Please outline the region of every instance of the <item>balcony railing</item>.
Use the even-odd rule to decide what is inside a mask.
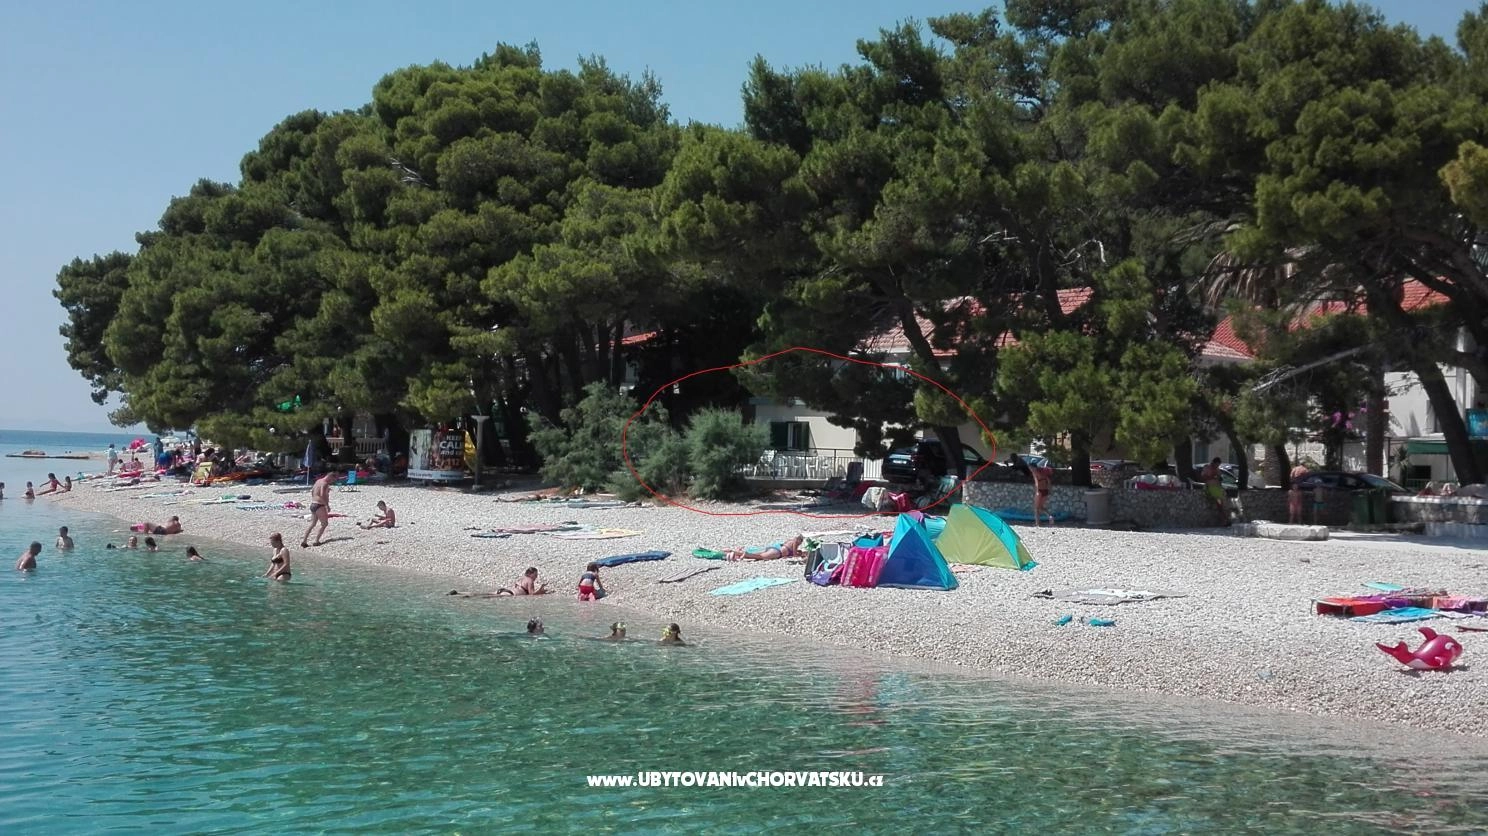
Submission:
[[[824,481],[830,478],[845,476],[849,463],[856,461],[863,463],[863,479],[878,479],[881,473],[882,460],[869,460],[857,455],[851,450],[831,448],[816,448],[804,451],[767,450],[756,463],[743,467],[740,472],[753,479],[788,480],[817,480]]]

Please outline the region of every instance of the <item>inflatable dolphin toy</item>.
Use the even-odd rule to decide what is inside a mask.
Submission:
[[[1422,627],[1418,630],[1427,640],[1418,648],[1412,652],[1403,641],[1392,646],[1377,643],[1377,647],[1382,651],[1413,670],[1441,670],[1449,668],[1452,664],[1463,652],[1463,648],[1453,637],[1441,635],[1427,627]]]

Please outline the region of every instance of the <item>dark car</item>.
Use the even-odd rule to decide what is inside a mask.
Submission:
[[[936,439],[921,439],[914,446],[894,450],[885,458],[882,469],[883,479],[894,483],[909,484],[918,481],[917,475],[925,469],[938,478],[946,476],[947,466],[940,441]],[[975,450],[962,444],[962,458],[965,463],[968,476],[986,463],[985,458]]]
[[[1391,481],[1370,473],[1335,471],[1310,472],[1295,481],[1304,490],[1310,490],[1320,486],[1330,489],[1346,490],[1383,489],[1392,494],[1411,495],[1410,491]]]

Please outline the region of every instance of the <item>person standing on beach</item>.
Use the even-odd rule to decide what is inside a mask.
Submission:
[[[309,548],[313,545],[309,542],[310,533],[319,524],[320,528],[313,546],[320,546],[328,524],[330,510],[329,493],[333,476],[333,472],[327,471],[312,486],[310,502],[311,521],[302,538],[302,548]]]
[[[118,464],[119,458],[119,454],[115,444],[110,443],[107,453],[107,475],[113,475]]]
[[[32,542],[27,550],[22,553],[15,567],[17,571],[27,571],[37,569],[36,557],[40,554],[42,547],[41,542]]]
[[[1049,515],[1049,521],[1052,527],[1054,520],[1052,515],[1048,514],[1047,507],[1048,498],[1051,491],[1052,473],[1049,468],[1037,466],[1030,466],[1029,471],[1033,478],[1034,490],[1034,517],[1035,527],[1039,527],[1041,518],[1045,515]]]
[[[1213,502],[1219,510],[1222,525],[1230,525],[1228,499],[1221,480],[1221,465],[1222,461],[1219,457],[1215,457],[1200,471],[1200,478],[1203,483],[1206,496]]]

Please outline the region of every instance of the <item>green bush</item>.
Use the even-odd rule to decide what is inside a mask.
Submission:
[[[765,426],[744,424],[738,411],[710,408],[694,414],[684,435],[668,426],[666,409],[655,404],[629,426],[626,441],[632,466],[646,484],[663,495],[681,495],[690,489],[693,495],[705,499],[721,499],[742,484],[737,469],[758,460],[769,441]],[[531,441],[543,459],[542,478],[561,487],[594,490],[606,488],[627,501],[647,498],[651,494],[639,483],[621,456],[621,431],[639,406],[633,399],[597,382],[586,387],[584,399],[560,413],[562,425],[550,426],[533,416]]]
[[[632,399],[601,383],[594,383],[585,388],[585,397],[575,405],[561,410],[561,426],[546,425],[538,416],[530,416],[532,431],[530,440],[543,460],[541,475],[547,481],[562,487],[596,491],[612,481],[618,470],[626,472],[621,455],[621,429],[640,406]],[[638,434],[644,436],[648,425],[655,424],[667,431],[665,409],[655,406],[630,426],[632,439]]]
[[[685,441],[693,476],[692,494],[705,499],[719,499],[743,483],[737,472],[740,467],[757,461],[768,445],[768,431],[763,425],[745,424],[737,411],[713,408],[703,410],[692,416],[685,434]]]

